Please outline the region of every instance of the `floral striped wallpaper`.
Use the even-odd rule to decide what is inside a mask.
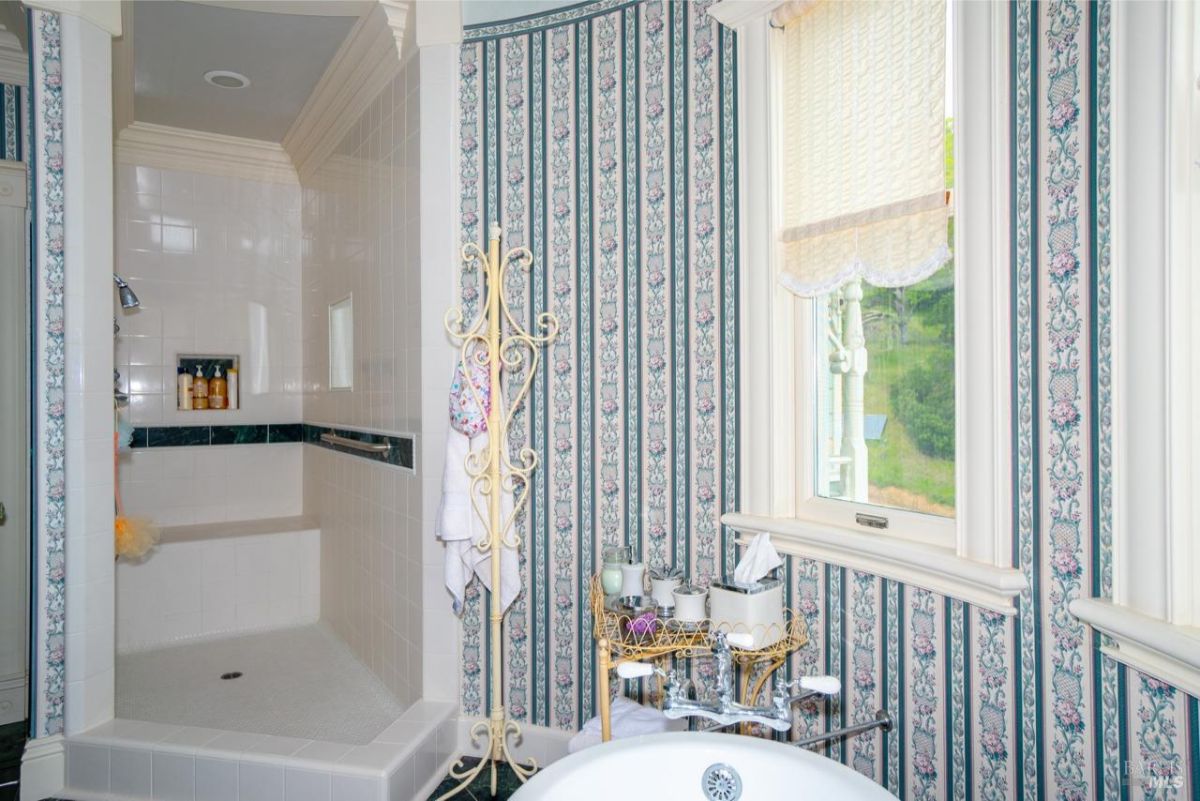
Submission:
[[[533,274],[508,288],[526,315],[546,308],[558,315],[564,330],[548,354],[517,429],[542,455],[531,505],[524,518],[523,593],[507,618],[505,682],[512,716],[536,724],[572,730],[593,714],[594,662],[585,589],[604,543],[629,543],[650,562],[671,561],[706,579],[734,559],[717,517],[736,503],[736,85],[734,37],[706,16],[707,2],[599,1],[534,18],[468,30],[461,54],[461,232],[463,241],[481,241],[489,221],[502,222],[510,245],[528,244],[536,255]],[[1031,582],[1012,619],[896,581],[799,558],[786,563],[788,602],[807,618],[812,640],[786,666],[791,674],[830,672],[844,680],[841,702],[797,712],[798,734],[858,721],[884,706],[898,718],[895,732],[848,740],[828,752],[905,799],[1200,799],[1200,708],[1197,699],[1100,656],[1096,636],[1066,612],[1067,601],[1084,593],[1111,594],[1109,151],[1109,0],[1010,3],[1012,98],[1014,562]],[[473,594],[464,617],[462,707],[471,715],[487,711],[484,597]],[[464,280],[466,302],[478,301],[478,287]]]
[[[605,0],[510,26],[470,30],[461,54],[461,232],[463,241],[482,241],[491,221],[504,225],[508,246],[530,245],[536,263],[527,283],[517,275],[508,290],[524,315],[547,309],[558,315],[563,330],[537,373],[530,401],[515,420],[515,438],[529,438],[542,456],[525,518],[524,591],[507,617],[505,691],[515,718],[570,729],[591,715],[595,668],[585,590],[604,544],[630,544],[651,563],[670,562],[704,579],[719,572],[728,553],[717,517],[731,507],[735,483],[735,243],[733,37],[704,14],[706,3],[621,3]],[[465,612],[463,708],[472,715],[486,709],[484,605],[472,593]],[[464,275],[467,306],[478,301],[478,288]]]
[[[19,161],[23,160],[26,136],[25,125],[26,116],[23,97],[24,87],[16,84],[8,84],[0,83],[0,159]]]

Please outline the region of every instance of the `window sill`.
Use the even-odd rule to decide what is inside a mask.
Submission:
[[[1094,598],[1078,598],[1070,603],[1069,610],[1078,619],[1108,636],[1111,641],[1101,647],[1102,652],[1122,663],[1177,687],[1190,695],[1200,695],[1200,628],[1174,624],[1142,614],[1104,599]]]
[[[771,533],[774,546],[782,553],[818,560],[914,585],[987,609],[1007,615],[1016,614],[1015,599],[1028,585],[1018,569],[1000,567],[960,557],[950,549],[837,527],[824,526],[793,518],[778,518],[732,513],[722,516],[722,523],[740,531]]]

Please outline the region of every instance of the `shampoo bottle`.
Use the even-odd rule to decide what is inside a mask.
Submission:
[[[225,409],[227,397],[227,380],[222,376],[219,364],[215,369],[214,376],[209,383],[209,409]]]
[[[193,377],[183,368],[179,368],[177,381],[178,387],[177,408],[180,410],[193,410]]]
[[[209,409],[209,388],[208,381],[205,377],[201,366],[197,365],[193,382],[193,408],[197,410]]]
[[[238,373],[237,369],[231,367],[227,372],[227,408],[231,410],[238,410]]]

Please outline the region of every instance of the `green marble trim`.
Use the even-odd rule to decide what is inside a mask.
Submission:
[[[163,426],[134,428],[131,444],[132,448],[184,447],[218,445],[282,443],[303,442],[303,425],[299,423],[282,424],[263,424],[216,426]]]

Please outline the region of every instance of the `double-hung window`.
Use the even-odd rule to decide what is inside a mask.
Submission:
[[[743,505],[725,521],[741,530],[771,530],[784,550],[905,580],[1008,612],[1024,580],[1011,566],[1010,380],[1007,198],[1007,19],[1001,4],[930,0],[765,2],[724,0],[711,13],[739,31],[742,242]]]

